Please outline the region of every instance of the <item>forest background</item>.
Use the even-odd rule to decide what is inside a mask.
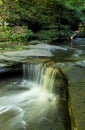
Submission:
[[[61,42],[64,41],[69,41],[70,37],[76,32],[78,33],[78,37],[85,37],[85,0],[0,0],[0,44],[2,48],[5,42],[5,46],[6,44],[10,43],[10,45],[17,44],[21,45],[21,43],[23,43],[33,39],[38,39],[45,42],[49,43],[53,43],[53,41]]]

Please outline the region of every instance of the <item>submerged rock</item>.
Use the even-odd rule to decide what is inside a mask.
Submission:
[[[81,44],[85,43],[85,38],[73,38],[75,39],[71,39],[71,44],[76,45],[77,44]]]

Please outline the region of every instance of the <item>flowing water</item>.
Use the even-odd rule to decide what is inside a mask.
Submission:
[[[7,88],[6,89],[4,93],[2,93],[2,97],[0,99],[0,130],[23,130],[28,128],[29,129],[44,129],[49,130],[51,126],[54,119],[54,114],[56,114],[55,118],[57,116],[57,112],[59,101],[59,97],[58,93],[53,91],[55,87],[58,87],[58,85],[62,85],[57,82],[56,81],[56,75],[60,76],[58,77],[62,77],[61,71],[60,73],[59,70],[55,69],[54,69],[51,67],[47,67],[43,64],[25,63],[23,65],[23,80],[20,82],[14,82],[14,85],[10,83],[10,85],[6,85]],[[43,124],[46,123],[46,125]],[[32,125],[35,124],[34,126]],[[44,126],[45,128],[42,127]]]
[[[68,94],[67,91],[67,86],[68,84],[66,79],[64,75],[60,69],[54,66],[57,64],[54,64],[47,67],[47,65],[43,63],[36,63],[31,62],[27,63],[23,63],[22,67],[23,73],[22,77],[10,78],[5,79],[1,80],[0,87],[0,130],[70,130],[70,122],[67,103]],[[84,52],[84,45],[83,45],[78,48],[72,48],[66,45],[61,46],[63,47],[57,46],[59,47],[52,46],[52,50],[50,49],[54,56],[53,58],[54,58],[55,63],[63,65],[65,63],[69,63],[73,65],[76,65],[85,67]],[[51,46],[47,46],[46,49],[50,47],[51,49]]]
[[[22,81],[18,79],[18,81],[15,80],[15,82],[8,80],[9,84],[6,84],[6,88],[4,85],[3,87],[4,82],[2,82],[3,89],[1,86],[0,109],[0,129],[3,130],[26,130],[26,129],[31,130],[50,130],[52,125],[56,118],[58,110],[59,105],[58,105],[60,101],[58,92],[59,88],[63,87],[65,86],[61,84],[63,83],[64,84],[62,73],[59,70],[52,67],[45,67],[47,66],[41,63],[24,63],[23,66],[23,77]],[[56,76],[58,76],[58,78],[56,81]],[[13,82],[14,84],[11,83]],[[4,92],[3,90],[4,88]]]

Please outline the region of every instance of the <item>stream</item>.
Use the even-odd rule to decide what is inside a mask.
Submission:
[[[42,54],[41,53],[43,49],[44,51],[44,55],[45,55],[45,50],[48,50],[50,53],[46,56],[43,57],[47,59],[47,61],[50,57],[50,61],[54,61],[51,65],[49,62],[43,63],[38,62],[35,60],[36,56],[32,58],[31,62],[26,62],[26,60],[20,64],[22,64],[22,74],[18,76],[19,75],[10,77],[11,76],[9,76],[3,79],[0,79],[0,130],[71,130],[71,126],[69,113],[68,104],[68,82],[66,76],[64,73],[68,74],[71,69],[76,67],[78,72],[82,68],[83,71],[85,68],[85,44],[81,44],[72,48],[70,45],[70,43],[59,46],[45,45],[44,43],[42,44],[30,45],[31,50],[32,49],[38,49],[38,53]],[[38,56],[39,59],[43,58]],[[52,54],[52,57],[48,56]],[[73,76],[71,72],[70,74],[72,76]]]

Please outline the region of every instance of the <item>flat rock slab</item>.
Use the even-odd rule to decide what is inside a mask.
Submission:
[[[39,57],[40,59],[41,57],[44,62],[44,58],[46,62],[48,58],[49,61],[49,58],[53,56],[53,55],[50,50],[44,49],[39,49],[35,48],[37,49],[31,49],[20,51],[15,51],[2,53],[0,56],[0,73],[8,71],[8,70],[13,67],[11,66],[16,64],[16,63],[28,61],[26,60],[27,58],[29,62],[31,60],[32,62],[34,58],[36,60],[34,61],[39,61]]]
[[[7,52],[0,55],[0,62],[3,63],[3,61],[14,61],[19,62],[27,58],[29,58],[32,57],[30,58],[34,57],[32,58],[43,57],[47,57],[48,58],[53,56],[52,52],[49,50],[42,48],[44,49],[39,49],[35,48],[37,49],[30,49],[21,51],[17,51]]]
[[[38,56],[48,56],[49,57],[54,55],[48,50],[42,49],[44,50],[40,49],[30,49],[30,50],[16,51],[12,52],[8,52],[4,53],[4,55],[9,56],[21,57],[26,56],[26,57],[33,56],[33,57]]]
[[[50,50],[54,51],[52,50],[58,50],[67,51],[69,49],[65,47],[64,47],[51,45],[43,43],[41,44],[31,45],[28,47],[32,48],[37,49],[35,48],[42,49],[46,49],[50,51]]]
[[[9,65],[2,63],[0,63],[0,67],[7,67]]]

